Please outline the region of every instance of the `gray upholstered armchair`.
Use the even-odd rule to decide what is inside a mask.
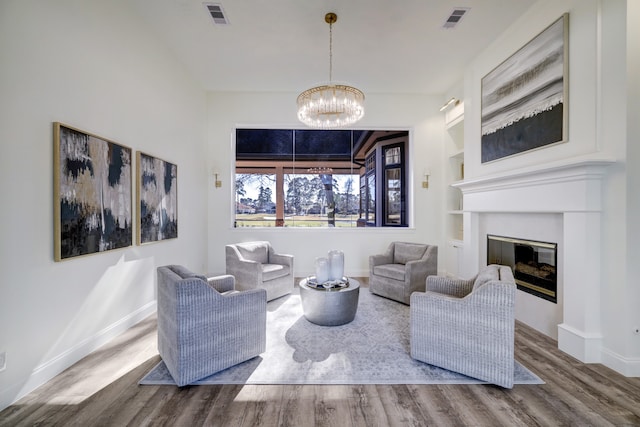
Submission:
[[[238,289],[243,290],[262,288],[267,291],[267,302],[291,293],[294,287],[293,255],[277,254],[267,240],[226,245],[226,273],[235,276]]]
[[[477,276],[469,280],[456,280],[434,276],[427,277],[427,292],[416,292],[411,296],[410,319],[410,336],[411,358],[507,388],[513,388],[514,370],[514,311],[516,287],[511,269],[505,266],[489,265],[481,270]]]
[[[250,359],[264,352],[266,347],[266,292],[262,289],[243,292],[234,291],[234,277],[226,275],[210,278],[196,275],[182,266],[170,265],[157,268],[158,284],[158,350],[170,373],[178,386],[183,386]]]
[[[437,246],[424,244],[401,242],[392,242],[384,254],[369,256],[369,288],[372,293],[392,299],[410,305],[410,297],[413,292],[425,290],[425,282],[428,275],[437,275]]]

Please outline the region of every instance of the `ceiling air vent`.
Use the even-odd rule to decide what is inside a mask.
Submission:
[[[206,8],[207,8],[208,12],[216,25],[228,25],[229,23],[225,15],[221,4],[217,3],[203,3]]]
[[[470,8],[460,7],[456,7],[451,13],[446,20],[442,28],[449,29],[454,28],[462,19],[465,14],[470,10]]]

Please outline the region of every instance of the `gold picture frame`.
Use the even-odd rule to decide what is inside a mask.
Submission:
[[[54,261],[60,261],[76,257],[132,246],[132,152],[130,148],[90,133],[55,121],[53,125],[54,153]]]
[[[177,165],[139,151],[136,154],[136,178],[137,198],[136,221],[138,228],[136,235],[136,241],[139,245],[177,238],[178,232]]]

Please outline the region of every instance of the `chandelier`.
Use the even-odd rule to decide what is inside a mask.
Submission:
[[[353,124],[364,116],[364,93],[355,87],[341,84],[333,84],[332,79],[332,26],[337,20],[337,14],[328,12],[325,16],[325,20],[329,25],[329,83],[306,90],[297,97],[298,119],[309,127],[325,129],[336,128]]]
[[[330,167],[312,167],[306,170],[309,174],[318,175],[328,175],[333,174],[333,169]]]

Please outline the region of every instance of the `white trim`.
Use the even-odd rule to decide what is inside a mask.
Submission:
[[[602,354],[602,363],[606,366],[628,377],[640,377],[640,358],[626,358],[603,347]]]
[[[585,363],[600,363],[603,349],[602,345],[603,339],[602,335],[598,333],[586,333],[578,330],[564,323],[558,325],[558,348],[568,354],[576,358]]]
[[[468,180],[452,184],[453,187],[460,188],[466,194],[481,192],[509,189],[551,184],[560,184],[577,180],[592,179],[600,180],[605,174],[605,168],[616,161],[609,159],[587,159],[568,162],[564,161],[549,163],[545,168],[525,168],[506,175],[487,176]]]

